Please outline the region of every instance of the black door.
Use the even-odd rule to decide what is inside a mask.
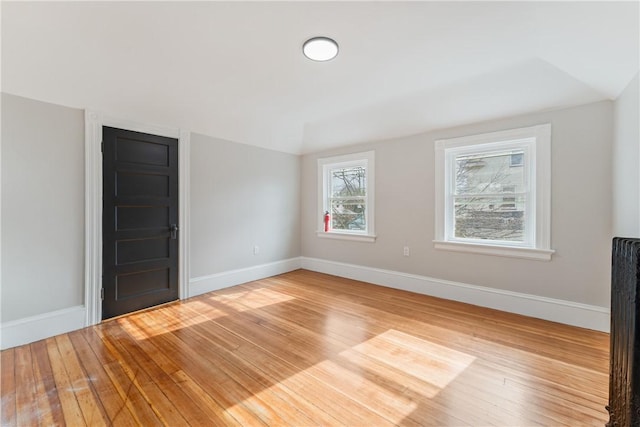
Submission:
[[[178,141],[174,139],[107,127],[103,127],[103,289],[102,318],[105,319],[178,299]]]

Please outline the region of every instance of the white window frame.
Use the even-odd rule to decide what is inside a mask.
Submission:
[[[317,217],[317,237],[326,238],[367,242],[374,242],[376,238],[375,231],[375,151],[366,152],[349,154],[318,159],[318,175],[317,179],[318,185],[318,205],[319,211]],[[334,230],[324,231],[324,212],[329,211],[328,201],[330,180],[329,176],[330,170],[346,167],[353,167],[360,166],[366,170],[366,202],[365,219],[367,226],[367,230]]]
[[[550,207],[551,165],[551,124],[534,126],[456,138],[437,140],[435,144],[435,234],[434,245],[435,249],[548,261],[555,251],[551,249],[551,211]],[[455,168],[455,157],[462,154],[499,152],[512,149],[525,149],[524,169],[529,191],[525,229],[526,233],[524,242],[488,241],[477,239],[462,239],[453,237],[453,203],[452,190]]]

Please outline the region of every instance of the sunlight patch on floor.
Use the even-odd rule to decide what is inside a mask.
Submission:
[[[124,327],[131,336],[138,340],[144,339],[197,325],[229,315],[235,312],[242,312],[284,302],[295,299],[294,297],[264,288],[259,289],[212,296],[206,299],[216,303],[218,307],[199,299],[182,302],[178,305],[162,307],[146,312],[137,313],[115,320]],[[225,307],[219,308],[222,303]]]
[[[399,393],[395,393],[389,389],[367,379],[362,374],[345,368],[330,360],[325,360],[291,376],[237,404],[226,411],[233,411],[238,405],[251,404],[256,398],[260,401],[267,401],[271,399],[273,394],[282,395],[282,388],[289,389],[291,394],[296,394],[305,389],[304,384],[317,384],[313,391],[315,393],[338,397],[332,401],[332,410],[339,411],[349,411],[353,401],[384,417],[394,423],[399,423],[417,408],[417,403]],[[318,382],[322,383],[328,389],[324,390],[317,387]]]
[[[475,361],[475,357],[469,355],[396,330],[391,329],[373,338],[340,353],[342,357],[360,366],[365,366],[370,363],[367,359],[375,361],[377,366],[374,371],[381,373],[386,372],[389,377],[393,376],[398,382],[398,372],[403,376],[405,385],[413,391],[427,397],[433,397],[444,388]],[[380,369],[379,365],[385,366],[392,369]]]
[[[248,310],[255,309],[296,299],[294,297],[265,288],[259,288],[254,290],[237,292],[226,294],[217,294],[209,297],[209,300],[221,303],[233,309],[240,312]]]
[[[205,302],[198,299],[184,302],[181,305],[189,308],[199,315],[196,317],[203,317],[208,320],[212,320],[220,318],[231,314],[227,311],[213,307]]]
[[[149,312],[145,312],[117,319],[117,321],[127,332],[130,335],[137,340],[141,340],[164,334],[196,325],[201,324],[213,319],[227,315],[224,311],[215,309],[206,304],[196,300],[182,303],[179,307],[188,307],[198,312],[207,314],[201,314],[195,315],[173,307],[160,308]],[[157,316],[162,313],[164,316]]]
[[[474,362],[476,358],[464,353],[394,329],[391,329],[383,333],[339,353],[330,360],[325,360],[299,372],[258,393],[229,409],[233,410],[237,405],[250,404],[255,400],[268,401],[275,394],[282,394],[283,388],[293,394],[305,391],[305,384],[322,384],[327,389],[317,388],[313,392],[331,397],[336,406],[332,410],[345,412],[349,410],[350,401],[354,401],[394,423],[399,423],[417,409],[420,398],[433,398]]]

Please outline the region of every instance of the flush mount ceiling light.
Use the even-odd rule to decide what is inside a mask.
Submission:
[[[338,44],[333,40],[326,37],[315,37],[306,41],[303,46],[303,53],[308,58],[315,61],[327,61],[333,59],[338,53]]]

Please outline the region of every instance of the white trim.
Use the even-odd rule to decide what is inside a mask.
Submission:
[[[85,306],[75,306],[72,307],[38,315],[12,321],[2,323],[0,336],[1,336],[0,350],[31,343],[36,341],[83,328],[85,325]]]
[[[179,298],[184,299],[188,297],[188,293],[190,277],[190,256],[189,252],[190,222],[190,132],[185,130],[180,130],[179,135],[178,151],[179,163],[179,266]]]
[[[435,231],[434,248],[499,256],[544,260],[549,260],[554,252],[551,248],[551,124],[543,124],[534,126],[435,141]],[[450,189],[446,188],[450,180],[445,177],[451,172],[450,165],[453,156],[462,152],[478,150],[492,150],[509,146],[518,141],[523,141],[526,149],[532,148],[528,156],[530,168],[527,175],[533,178],[529,185],[532,196],[528,202],[530,207],[535,213],[534,224],[527,225],[528,235],[524,244],[513,245],[506,243],[485,244],[479,241],[469,241],[456,239],[448,235],[448,230],[452,229],[451,218],[452,212],[446,197]],[[521,251],[526,247],[530,251]]]
[[[2,268],[1,266],[2,254],[2,237],[1,239],[2,233],[2,199],[1,195],[2,183],[2,173],[0,173],[0,292],[2,289],[2,276],[1,272]],[[0,168],[1,170],[2,161],[1,157],[2,149],[2,120],[0,120]],[[0,119],[2,116],[2,103],[1,99],[2,95],[0,92]],[[2,335],[0,331],[0,344],[2,339]],[[0,82],[1,80],[1,69],[0,71]],[[0,12],[0,18],[1,16],[1,10]],[[0,346],[1,349],[1,343]]]
[[[300,269],[301,263],[301,259],[298,257],[284,260],[243,268],[195,278],[191,279],[189,285],[188,298],[209,292],[226,288],[240,284],[273,276]]]
[[[532,126],[498,131],[480,134],[476,134],[459,137],[449,138],[436,141],[436,148],[442,149],[447,148],[457,148],[469,145],[496,143],[506,142],[534,137],[543,137],[547,129],[550,135],[551,124],[546,124],[536,125]]]
[[[535,174],[536,184],[536,248],[541,249],[551,249],[551,160],[551,124],[535,126],[536,134],[536,169]]]
[[[328,237],[319,235],[324,232],[323,213],[328,210],[326,193],[328,195],[328,168],[333,168],[365,165],[366,173],[366,212],[365,210],[367,228],[366,232],[354,232],[350,233],[337,231],[333,233],[340,234],[346,234],[363,237],[359,239],[335,237],[338,239],[348,240],[375,241],[375,151],[362,152],[317,159],[317,193],[319,214],[318,217],[318,236],[323,237]]]
[[[189,175],[190,135],[188,131],[175,128],[167,128],[155,125],[145,124],[104,114],[96,111],[85,110],[85,302],[86,312],[85,327],[100,323],[102,318],[100,292],[102,285],[102,154],[101,150],[102,136],[102,127],[107,126],[178,139],[179,165],[179,231],[180,235],[179,248],[179,298],[186,298],[189,279],[189,206],[190,184]]]
[[[394,271],[337,262],[313,258],[302,257],[301,268],[310,270],[408,291],[466,303],[566,324],[605,332],[609,332],[610,320],[609,308],[521,293],[456,282]]]
[[[85,292],[84,290],[86,313],[85,326],[93,325],[99,323],[101,319],[101,309],[100,290],[102,286],[102,234],[101,230],[102,218],[102,156],[101,152],[102,130],[102,116],[97,112],[86,110],[85,115]]]
[[[536,249],[535,248],[494,246],[485,244],[479,244],[463,242],[447,241],[434,241],[434,248],[444,250],[469,253],[470,252],[486,255],[490,255],[526,259],[545,261],[551,260],[551,255],[556,252],[554,250]]]
[[[347,240],[365,242],[375,242],[377,236],[373,235],[365,234],[367,235],[360,234],[341,232],[331,231],[327,232],[321,231],[316,232],[318,237],[325,238],[343,240]]]

